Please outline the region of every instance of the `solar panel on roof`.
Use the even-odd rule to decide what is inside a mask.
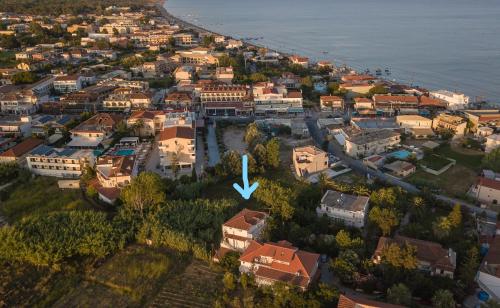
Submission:
[[[50,154],[53,149],[52,147],[44,145],[41,145],[31,151],[30,154],[35,155],[46,155]]]
[[[59,124],[63,125],[70,121],[71,121],[72,117],[68,116],[70,115],[66,115],[64,116],[56,122]]]
[[[53,119],[53,116],[49,115],[44,115],[46,116],[42,116],[38,121],[41,123],[45,123]]]
[[[79,150],[75,149],[67,148],[62,151],[58,153],[58,156],[70,156]]]

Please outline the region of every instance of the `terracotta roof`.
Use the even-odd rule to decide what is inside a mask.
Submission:
[[[194,133],[195,135],[194,129],[193,129],[189,127],[181,126],[173,126],[175,127],[170,127],[164,128],[160,133],[159,141],[172,139],[174,138],[189,139],[193,139],[195,138]]]
[[[486,187],[497,190],[500,190],[500,181],[496,181],[495,179],[491,179],[484,177],[478,177],[477,184],[478,185]]]
[[[142,111],[137,111],[133,112],[129,119],[149,119],[153,120],[156,114],[150,111],[144,111],[140,110]]]
[[[337,96],[320,96],[320,100],[323,101],[342,101],[343,99],[341,97]]]
[[[351,75],[348,75],[342,76],[342,80],[345,81],[355,82],[364,81],[375,80],[376,78],[370,75],[364,74],[360,75],[355,74]]]
[[[420,96],[419,101],[420,99],[419,106],[424,107],[435,107],[446,108],[447,104],[446,102],[440,99],[435,98],[431,98],[427,96]]]
[[[270,242],[263,244],[261,244],[253,240],[251,240],[249,245],[240,258],[240,261],[259,264],[259,269],[265,267],[269,269],[259,272],[266,277],[271,276],[276,278],[279,280],[289,277],[287,274],[291,274],[295,277],[302,277],[309,280],[313,277],[315,269],[319,259],[319,254],[311,253],[299,250],[290,243],[286,241],[281,241],[277,243]],[[258,259],[262,256],[272,260],[270,263],[259,263]],[[297,281],[282,280],[284,281],[293,283]],[[281,272],[279,275],[275,272]],[[298,282],[302,284],[301,279]]]
[[[396,235],[393,239],[385,237],[380,237],[376,250],[374,254],[376,255],[380,255],[383,249],[391,243],[395,243],[399,245],[403,245],[404,244],[414,246],[416,249],[416,256],[418,260],[430,263],[432,267],[444,269],[454,272],[456,266],[452,262],[448,254],[448,250],[442,247],[441,244],[428,241],[420,240],[402,236]]]
[[[302,93],[299,91],[288,91],[287,95],[285,96],[288,98],[302,98]]]
[[[414,96],[393,95],[375,95],[374,94],[373,99],[376,103],[385,102],[394,102],[413,103],[418,103],[418,97]]]
[[[34,138],[30,138],[25,140],[4,152],[0,154],[1,157],[11,157],[18,158],[26,154],[43,143],[43,141],[39,139]]]
[[[354,100],[357,104],[358,102],[361,103],[373,103],[373,101],[371,99],[363,97],[358,97],[354,98]]]
[[[257,224],[261,221],[267,217],[267,214],[263,212],[255,211],[247,209],[244,209],[223,224],[224,226],[244,230],[249,230],[253,226]]]
[[[111,177],[131,175],[134,169],[135,159],[135,155],[121,156],[106,155],[98,158],[96,164],[96,168],[99,173],[106,178],[111,178]],[[100,166],[110,165],[112,166],[109,168],[100,168]]]
[[[351,295],[340,295],[338,303],[337,308],[404,308],[404,306],[397,305],[386,303],[376,301],[362,298]]]

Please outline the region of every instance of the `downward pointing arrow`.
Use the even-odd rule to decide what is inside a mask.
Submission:
[[[253,183],[250,187],[249,185],[248,176],[248,159],[247,155],[243,155],[242,158],[242,171],[243,185],[243,189],[239,184],[235,183],[233,184],[233,188],[238,191],[245,200],[248,200],[254,191],[258,188],[259,184],[258,182]]]

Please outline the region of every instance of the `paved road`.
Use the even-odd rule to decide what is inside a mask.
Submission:
[[[386,175],[382,172],[378,170],[374,170],[367,167],[359,160],[354,159],[344,154],[343,149],[339,144],[334,141],[329,143],[328,152],[338,157],[350,166],[350,168],[357,172],[366,176],[368,175],[372,178],[377,178],[392,185],[401,187],[409,192],[417,194],[421,191],[413,185],[404,181],[393,178]],[[469,209],[469,211],[478,215],[484,212],[487,216],[489,221],[495,222],[497,218],[497,212],[490,210],[481,208],[469,203],[457,199],[442,195],[434,194],[437,199],[448,203],[451,205],[458,204]],[[306,119],[306,123],[313,138],[318,146],[321,146],[325,137],[324,133],[318,128],[316,123],[317,119],[317,115],[313,113],[310,118]]]
[[[206,140],[208,147],[208,166],[212,167],[219,163],[220,161],[220,155],[215,132],[215,128],[214,124],[209,124],[208,127],[207,142]]]

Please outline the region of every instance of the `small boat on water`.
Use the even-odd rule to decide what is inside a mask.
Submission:
[[[381,76],[382,75],[382,71],[379,67],[378,70],[377,68],[375,72],[377,76]]]
[[[385,74],[387,75],[391,75],[391,72],[389,68],[385,68]]]

